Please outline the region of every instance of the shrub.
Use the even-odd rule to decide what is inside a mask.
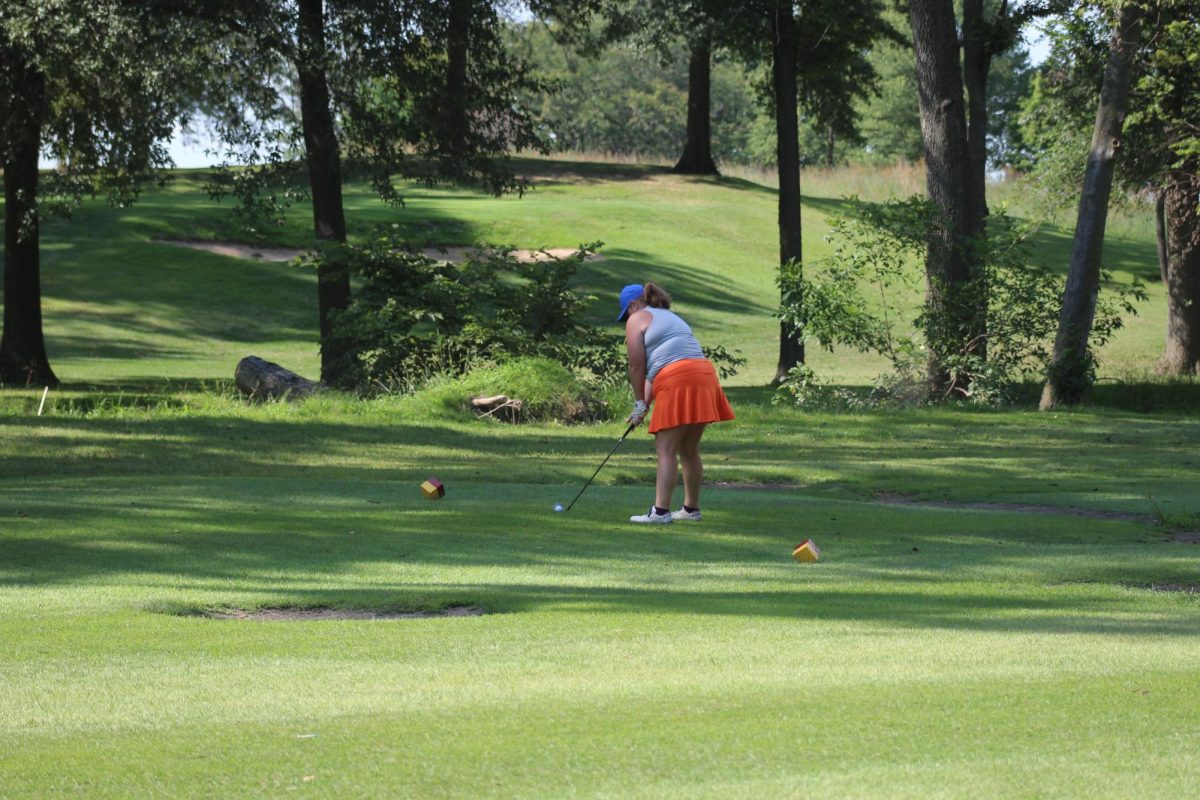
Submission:
[[[343,341],[349,362],[341,371],[344,387],[361,393],[414,391],[435,376],[457,377],[480,365],[493,365],[527,356],[551,360],[583,377],[592,391],[610,394],[624,383],[627,367],[623,335],[581,322],[582,311],[596,298],[573,291],[569,284],[586,257],[598,248],[599,242],[583,246],[573,256],[532,262],[518,260],[508,248],[479,248],[460,264],[438,261],[408,247],[393,229],[384,230],[365,245],[335,245],[310,253],[302,263],[313,268],[326,259],[349,270],[357,287],[350,307],[333,315],[334,335]],[[746,359],[720,345],[703,348],[724,379],[733,375]]]
[[[853,213],[832,220],[833,256],[817,264],[811,275],[802,275],[798,264],[785,265],[778,276],[782,292],[781,318],[807,339],[815,339],[827,350],[838,344],[885,356],[893,370],[878,381],[873,397],[914,402],[930,400],[925,378],[926,340],[945,341],[950,326],[925,307],[909,322],[899,294],[914,295],[922,279],[920,264],[936,213],[928,199],[915,197],[876,205],[852,201]],[[1045,269],[1030,264],[1026,244],[1037,228],[1016,223],[1001,210],[990,215],[987,238],[966,244],[980,269],[980,279],[956,292],[960,304],[986,302],[986,330],[970,340],[952,341],[945,348],[953,393],[977,402],[993,403],[1009,401],[1018,382],[1044,376],[1049,366],[1065,282]],[[1102,278],[1109,289],[1098,301],[1090,341],[1095,348],[1105,343],[1122,325],[1122,313],[1135,313],[1132,300],[1145,298],[1140,282],[1117,287],[1106,272]],[[796,370],[782,382],[777,395],[778,402],[828,404],[829,396],[811,370]]]
[[[410,248],[389,229],[362,246],[338,245],[313,252],[304,261],[312,267],[327,259],[348,268],[357,287],[350,307],[333,316],[334,334],[349,352],[343,387],[359,391],[415,389],[437,374],[461,375],[477,364],[525,356],[548,357],[569,367],[591,367],[602,362],[616,335],[602,333],[578,320],[582,311],[594,298],[574,292],[568,285],[584,258],[599,245],[586,245],[571,257],[523,263],[507,249],[481,248],[460,264],[438,261]]]

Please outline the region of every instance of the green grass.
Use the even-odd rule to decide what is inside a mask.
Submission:
[[[314,373],[312,278],[287,267],[248,263],[152,244],[158,236],[231,236],[226,215],[195,200],[188,179],[123,215],[93,205],[47,231],[47,328],[54,365],[71,385],[51,395],[38,418],[39,390],[0,393],[0,797],[975,797],[1189,797],[1200,791],[1195,749],[1200,730],[1200,595],[1153,590],[1156,585],[1200,586],[1193,532],[1200,507],[1196,384],[1102,384],[1091,406],[1065,413],[957,408],[822,414],[770,406],[761,384],[774,361],[771,194],[745,180],[689,181],[640,168],[532,163],[554,178],[523,201],[417,189],[399,213],[351,192],[356,230],[395,216],[429,239],[561,246],[604,237],[614,258],[589,267],[582,284],[607,298],[593,312],[607,319],[610,288],[656,267],[707,341],[744,348],[752,365],[728,393],[739,417],[706,435],[705,521],[648,530],[621,522],[649,502],[654,460],[648,436],[632,435],[570,514],[557,514],[612,446],[622,424],[513,426],[476,420],[442,404],[439,392],[362,401],[332,394],[293,404],[244,405],[227,385],[234,363],[250,351]],[[481,617],[378,621],[264,622],[203,618],[200,609],[305,606],[432,609],[474,603],[490,612]],[[870,363],[838,354],[820,362],[847,384],[870,378]],[[815,566],[792,562],[790,548],[811,535],[825,554]],[[444,501],[424,501],[417,485],[432,473],[448,485]],[[300,244],[306,231],[298,213],[278,238]],[[1116,369],[1138,370],[1136,335]],[[1139,233],[1128,251],[1129,269],[1148,270],[1140,255]]]
[[[1200,692],[1194,679],[1199,611],[1195,596],[1152,592],[1154,584],[1200,585],[1194,549],[1152,518],[1200,506],[1197,421],[1104,411],[1057,415],[951,411],[864,415],[810,414],[755,406],[753,395],[734,389],[740,420],[713,430],[707,450],[712,481],[796,483],[796,489],[710,488],[703,524],[645,531],[620,522],[647,502],[652,459],[644,436],[630,441],[570,515],[552,513],[586,477],[620,426],[513,426],[413,415],[414,401],[323,399],[253,408],[210,395],[182,396],[176,408],[109,407],[48,417],[11,416],[3,420],[0,521],[0,769],[8,796],[276,795],[293,787],[312,796],[771,796],[1190,795],[1200,784],[1191,751],[1200,728]],[[218,622],[187,614],[201,608],[283,606],[432,608],[477,603],[492,612],[481,618],[362,622]],[[1017,502],[1146,514],[1147,520],[877,504],[876,490],[934,500]],[[824,562],[804,567],[789,560],[791,545],[809,535],[824,548]],[[450,487],[445,501],[425,502],[416,485],[432,472]]]
[[[594,323],[612,325],[617,288],[633,280],[654,279],[667,287],[704,342],[742,350],[750,362],[734,383],[760,386],[772,377],[777,356],[777,234],[774,190],[741,178],[696,178],[673,175],[663,168],[535,160],[517,161],[518,170],[536,180],[535,189],[522,197],[494,198],[463,189],[406,188],[404,209],[385,207],[362,184],[349,186],[345,197],[352,236],[362,236],[379,224],[397,224],[418,243],[437,244],[485,242],[526,247],[570,247],[600,239],[607,260],[589,265],[580,277],[580,288],[598,296],[589,316]],[[265,264],[195,252],[154,242],[160,238],[243,239],[228,208],[206,201],[201,172],[183,172],[168,190],[148,192],[131,211],[112,210],[99,203],[88,204],[70,221],[49,222],[44,231],[44,277],[46,326],[50,359],[63,380],[78,385],[132,385],[167,377],[194,381],[230,378],[237,359],[251,351],[309,374],[316,373],[314,276],[285,265]],[[1157,268],[1150,215],[1113,215],[1104,259],[1120,281],[1136,275],[1147,282],[1150,298],[1102,355],[1105,376],[1137,377],[1153,368],[1163,347],[1165,301]],[[873,176],[852,171],[812,173],[805,178],[804,253],[810,263],[831,254],[826,216],[849,208],[843,196],[851,193],[875,200],[906,194],[920,184],[919,176],[893,170]],[[884,369],[880,359],[844,350],[828,354],[813,346],[809,360],[821,375],[837,383],[866,384]],[[1071,220],[1048,226],[1035,242],[1035,258],[1062,271],[1069,255]],[[313,240],[308,207],[295,207],[282,228],[268,232],[271,243],[306,246]],[[1021,203],[1011,190],[997,186],[994,201]]]

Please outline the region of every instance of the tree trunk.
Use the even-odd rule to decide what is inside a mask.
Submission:
[[[1088,344],[1099,288],[1101,254],[1116,157],[1125,118],[1140,30],[1141,11],[1135,6],[1125,5],[1119,9],[1102,86],[1086,168],[1052,362],[1040,404],[1041,410],[1048,410],[1061,403],[1072,404],[1080,402],[1093,381],[1093,362]]]
[[[967,132],[966,136],[967,164],[965,183],[967,211],[967,228],[973,236],[983,235],[988,211],[986,200],[987,136],[988,115],[987,110],[987,87],[992,54],[989,44],[982,0],[963,0],[963,65],[962,70],[967,99]]]
[[[323,0],[299,0],[299,33],[297,67],[300,89],[300,101],[312,200],[314,229],[317,239],[322,242],[344,243],[347,239],[343,204],[339,146],[334,121],[326,69],[329,54],[326,47]],[[346,348],[335,336],[332,324],[332,313],[349,307],[351,293],[348,273],[336,258],[323,258],[318,271],[318,301],[321,343],[321,380],[334,386],[345,366]]]
[[[468,128],[467,75],[472,7],[473,0],[449,0],[447,23],[447,61],[442,124],[443,129],[440,144],[444,155],[457,170],[460,166],[459,161],[465,153]]]
[[[832,125],[828,125],[826,132],[826,151],[825,164],[827,168],[832,169],[836,166],[835,150],[836,138],[834,129]]]
[[[951,0],[911,0],[909,10],[916,61],[916,79],[926,167],[928,193],[939,214],[930,235],[926,255],[926,312],[930,322],[927,332],[929,352],[928,375],[932,392],[943,395],[962,387],[965,376],[952,377],[945,361],[983,331],[978,316],[979,298],[969,296],[972,271],[964,244],[971,233],[967,185],[967,135],[955,15]]]
[[[0,337],[0,386],[58,386],[58,381],[49,364],[44,341],[41,308],[40,270],[40,226],[37,205],[39,157],[46,78],[34,64],[26,63],[10,65],[15,83],[6,89],[9,95],[6,152],[4,163],[5,212],[3,333]]]
[[[801,262],[801,197],[797,102],[797,47],[795,23],[791,3],[778,1],[772,18],[773,48],[772,76],[777,136],[777,162],[779,177],[778,222],[780,241],[780,263]],[[803,339],[786,324],[780,323],[780,350],[775,382],[782,380],[793,367],[804,362],[805,357]]]
[[[1197,206],[1197,199],[1200,194],[1200,165],[1193,164],[1190,173],[1176,173],[1165,192],[1165,213],[1167,228],[1167,281],[1168,317],[1165,352],[1159,364],[1159,373],[1174,375],[1200,375],[1200,211]]]
[[[686,140],[683,153],[673,170],[676,174],[715,175],[719,173],[712,156],[711,143],[711,41],[706,37],[693,43],[689,63],[689,73]]]
[[[1157,194],[1155,205],[1155,225],[1157,254],[1161,280],[1165,288],[1168,280],[1167,231],[1165,217],[1165,189],[1160,188]]]
[[[966,213],[965,228],[972,239],[981,242],[986,235],[986,221],[989,214],[986,197],[988,111],[987,106],[988,81],[993,54],[982,0],[963,0],[962,34],[963,44],[963,66],[962,71],[967,100],[965,197]],[[987,331],[987,311],[989,288],[980,265],[970,255],[969,249],[968,257],[975,280],[974,324],[979,332]],[[987,339],[981,337],[977,341],[975,353],[980,357],[986,357]]]

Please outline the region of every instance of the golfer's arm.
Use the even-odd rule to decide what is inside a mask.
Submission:
[[[631,321],[627,328],[626,340],[629,364],[628,371],[629,380],[635,399],[642,402],[647,402],[645,386],[647,369],[645,348],[643,338],[645,329],[634,325]]]

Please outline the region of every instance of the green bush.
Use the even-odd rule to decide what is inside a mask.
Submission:
[[[339,373],[343,376],[342,387],[363,393],[409,391],[420,387],[435,375],[458,376],[480,363],[497,363],[524,356],[548,357],[566,367],[593,370],[612,369],[610,353],[617,336],[597,330],[579,320],[582,311],[594,298],[574,292],[568,285],[585,257],[599,245],[585,245],[574,256],[522,263],[507,249],[480,248],[460,264],[438,261],[408,247],[389,229],[362,246],[340,245],[317,250],[306,258],[307,266],[329,261],[350,272],[356,286],[351,306],[333,316],[334,334],[349,354]]]
[[[510,249],[481,247],[460,264],[439,261],[409,247],[391,228],[364,244],[327,246],[306,256],[303,263],[311,268],[329,262],[349,271],[356,285],[351,307],[333,315],[334,333],[348,354],[338,371],[341,387],[363,394],[413,392],[440,376],[455,378],[477,367],[533,357],[556,362],[568,375],[572,371],[586,382],[592,395],[622,393],[628,366],[623,337],[615,331],[598,329],[581,321],[582,310],[596,298],[573,291],[569,284],[587,255],[595,251],[599,243],[584,245],[573,256],[532,262],[518,260]],[[746,360],[718,345],[704,350],[723,378],[731,377]]]

